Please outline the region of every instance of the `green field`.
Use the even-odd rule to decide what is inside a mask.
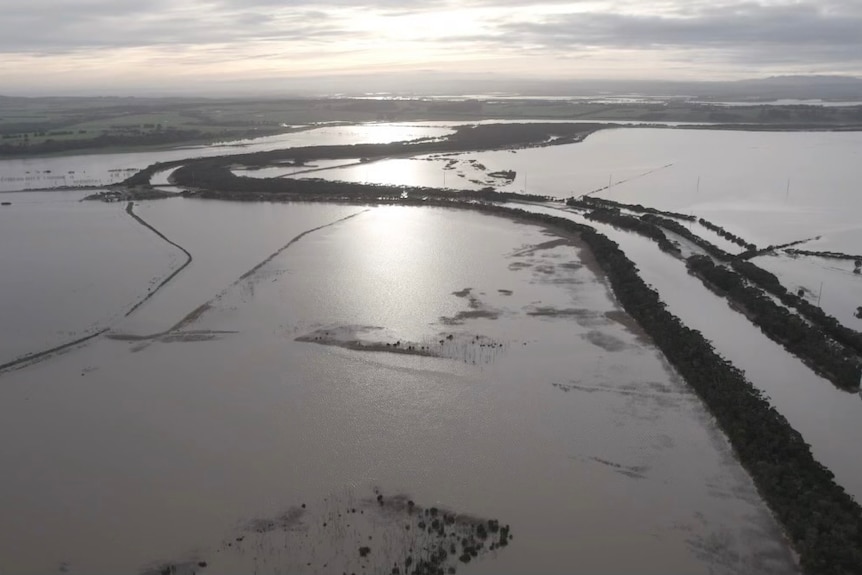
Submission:
[[[37,155],[77,151],[181,145],[260,136],[288,131],[292,127],[324,122],[345,122],[444,120],[467,121],[483,119],[531,119],[714,123],[744,125],[750,129],[859,129],[862,124],[862,107],[783,106],[759,105],[729,107],[680,101],[638,103],[524,99],[472,100],[410,99],[405,100],[351,99],[264,99],[142,98],[0,98],[0,156]]]

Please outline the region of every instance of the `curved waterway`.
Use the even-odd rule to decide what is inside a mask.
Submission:
[[[303,206],[177,200],[143,205],[137,214],[194,255],[193,264],[128,319],[145,316],[195,272],[201,279],[176,292],[181,300],[197,286],[208,305],[172,337],[139,342],[100,338],[79,349],[0,376],[0,454],[7,472],[0,475],[0,572],[157,573],[166,567],[192,568],[205,561],[207,573],[389,572],[415,542],[417,523],[405,523],[391,502],[411,500],[468,518],[494,518],[510,526],[514,540],[467,563],[454,562],[459,574],[591,572],[784,574],[797,571],[777,526],[702,405],[615,303],[609,288],[575,238],[557,236],[540,227],[469,211],[403,207]],[[273,224],[263,256],[219,257],[233,243],[259,232],[266,219],[289,221],[291,209],[306,217],[305,233],[283,251],[275,251],[298,234]],[[182,218],[185,207],[205,210],[194,226]],[[239,274],[217,271],[224,258]],[[197,225],[204,239],[193,242]]]
[[[773,405],[808,442],[816,459],[833,471],[837,482],[858,500],[862,500],[862,444],[855,439],[862,436],[862,397],[836,389],[829,381],[817,375],[800,360],[768,338],[742,314],[732,309],[725,300],[710,291],[696,278],[689,275],[683,262],[659,250],[656,244],[647,238],[586,219],[578,214],[560,208],[518,203],[511,206],[567,218],[593,227],[618,243],[627,256],[637,265],[644,280],[656,289],[669,310],[691,328],[699,330],[715,347],[716,351],[744,371],[749,380],[769,397]]]
[[[0,159],[0,192],[18,190],[53,188],[67,186],[103,186],[119,182],[152,163],[230,154],[247,153],[297,147],[327,145],[345,145],[367,143],[385,143],[443,136],[452,133],[452,127],[429,125],[424,123],[362,124],[346,126],[327,126],[273,136],[201,146],[129,152],[80,154],[46,157]]]

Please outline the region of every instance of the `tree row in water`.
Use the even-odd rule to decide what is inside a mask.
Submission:
[[[721,261],[730,261],[734,256],[694,233],[689,229],[678,222],[670,219],[648,214],[642,217],[645,221],[672,232],[682,237],[701,248],[708,254],[714,258]]]
[[[703,218],[699,218],[698,221],[701,225],[730,241],[748,250],[756,250],[757,248],[755,244],[745,241],[743,238],[728,231],[726,229]]]
[[[634,232],[654,240],[662,251],[678,256],[682,253],[677,244],[669,240],[664,232],[658,227],[642,218],[632,216],[623,214],[616,208],[599,208],[585,213],[585,218],[595,221],[609,224],[619,228]]]
[[[577,234],[587,243],[607,276],[620,303],[651,337],[670,362],[702,400],[728,438],[739,460],[751,475],[761,495],[782,525],[799,556],[802,569],[810,575],[862,575],[862,507],[835,482],[833,473],[815,460],[803,438],[745,377],[743,373],[718,354],[700,332],[689,328],[665,308],[657,293],[642,280],[635,265],[613,241],[593,229],[559,217],[497,207],[482,207],[489,212],[513,215]]]
[[[862,354],[862,334],[841,324],[836,318],[824,312],[822,308],[809,302],[804,298],[786,289],[780,282],[779,278],[770,272],[748,261],[739,260],[732,263],[733,269],[751,281],[778,298],[784,304],[795,309],[804,317],[817,326],[837,342],[851,349],[857,354]]]
[[[748,262],[736,260],[729,254],[693,233],[678,222],[650,214],[645,214],[639,218],[624,214],[615,208],[603,208],[586,213],[584,217],[643,235],[655,241],[661,250],[676,256],[680,255],[679,247],[667,238],[663,230],[668,230],[696,244],[716,260],[732,261],[733,269],[715,264],[709,256],[694,255],[687,259],[688,269],[709,287],[729,299],[756,325],[769,337],[798,357],[815,371],[831,381],[839,388],[854,391],[859,389],[862,372],[859,356],[862,351],[862,335],[845,327],[818,307],[784,289],[777,277]],[[811,323],[774,301],[759,288],[748,284],[746,279],[777,295],[787,305],[799,310]]]
[[[235,177],[222,161],[198,161],[188,165],[174,173],[179,183],[200,189],[206,196],[233,199],[256,199],[322,201],[337,198],[343,201],[373,202],[377,201],[429,205],[451,205],[524,220],[556,228],[565,233],[577,234],[589,246],[608,278],[621,305],[642,326],[675,369],[697,393],[728,438],[740,462],[750,473],[761,495],[783,526],[799,556],[803,570],[811,575],[830,574],[862,575],[862,509],[835,481],[832,473],[815,460],[803,438],[745,377],[743,373],[718,354],[700,332],[689,328],[668,311],[656,292],[644,283],[634,264],[613,241],[591,228],[566,219],[475,201],[484,199],[509,199],[505,194],[488,193],[486,198],[475,196],[472,202],[461,202],[457,194],[431,194],[421,197],[423,190],[389,186],[373,186],[303,180],[292,183]],[[658,226],[642,219],[625,216],[625,223],[659,241],[670,251],[672,244]]]
[[[842,389],[853,391],[859,390],[862,368],[855,353],[832,341],[820,327],[809,323],[783,306],[778,304],[760,289],[747,283],[740,274],[724,266],[716,265],[708,256],[694,255],[687,259],[688,270],[742,308],[748,317],[770,338],[804,361],[807,365]]]
[[[633,212],[644,214],[651,214],[675,218],[687,221],[696,221],[694,216],[666,210],[661,210],[639,204],[627,204],[603,198],[588,196],[583,196],[576,198],[569,198],[566,205],[588,209],[608,208],[619,209],[626,209]]]

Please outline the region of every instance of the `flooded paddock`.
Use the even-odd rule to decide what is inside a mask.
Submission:
[[[110,336],[0,377],[0,454],[10,472],[0,477],[0,570],[14,572],[145,573],[168,566],[211,573],[328,572],[334,566],[345,571],[387,572],[406,561],[404,547],[439,546],[431,521],[405,511],[406,502],[453,517],[445,537],[495,521],[511,528],[509,544],[500,548],[498,531],[471,562],[449,562],[460,573],[591,572],[793,573],[792,558],[772,518],[698,400],[621,310],[575,237],[559,237],[536,226],[470,212],[429,208],[319,206],[317,227],[258,267],[272,253],[226,260],[239,273],[201,272],[198,312],[174,331],[147,339],[117,323]],[[263,220],[294,206],[244,205],[253,214],[235,218],[236,204],[205,202],[209,222],[230,221],[236,238],[257,233]],[[199,241],[196,261],[218,269],[224,243]],[[162,305],[160,316],[182,320],[188,306]],[[140,213],[168,229],[170,217],[153,208]],[[434,353],[400,353],[401,346],[426,348]],[[191,299],[190,287],[174,295]]]

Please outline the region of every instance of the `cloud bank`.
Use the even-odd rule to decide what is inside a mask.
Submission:
[[[194,0],[184,3],[156,0],[146,3],[128,0],[32,0],[5,5],[0,23],[0,92],[31,87],[109,85],[117,87],[153,84],[199,83],[357,74],[389,74],[427,70],[465,74],[484,73],[540,78],[722,79],[793,73],[838,73],[862,76],[862,3],[857,0],[691,0],[637,1],[548,0],[530,4],[508,0],[384,0],[368,1],[330,0]]]

